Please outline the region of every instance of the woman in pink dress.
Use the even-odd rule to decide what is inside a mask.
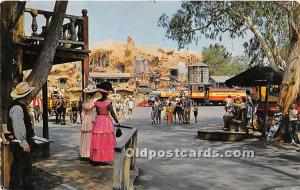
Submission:
[[[88,160],[90,156],[90,148],[92,133],[93,122],[95,119],[95,115],[94,102],[95,104],[94,96],[97,90],[93,85],[88,85],[88,87],[83,90],[86,93],[87,97],[87,98],[83,105],[83,109],[82,118],[83,118],[81,131],[80,146],[80,156],[82,160]]]
[[[104,164],[108,164],[107,162],[113,161],[115,155],[114,148],[116,144],[116,141],[114,133],[114,126],[111,118],[109,112],[117,124],[118,120],[113,110],[112,103],[108,99],[109,91],[113,91],[112,84],[108,82],[104,82],[97,85],[98,90],[102,95],[101,99],[100,99],[95,102],[95,106],[97,113],[97,115],[93,125],[92,134],[91,146],[90,159],[94,165],[94,163]]]

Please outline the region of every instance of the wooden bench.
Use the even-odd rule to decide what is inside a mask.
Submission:
[[[54,142],[52,141],[54,140],[50,140],[42,137],[35,136],[33,137],[35,144],[35,149],[33,155],[33,157],[38,157],[39,155],[40,150],[43,153],[43,157],[49,157],[49,151],[50,143]]]

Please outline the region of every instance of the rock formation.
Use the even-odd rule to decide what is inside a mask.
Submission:
[[[181,88],[186,81],[186,76],[187,66],[201,60],[201,54],[199,53],[184,51],[178,51],[170,49],[165,49],[160,47],[140,45],[136,45],[132,37],[128,36],[126,44],[112,40],[108,40],[98,44],[91,48],[92,52],[90,56],[90,73],[103,73],[109,75],[116,74],[129,73],[131,77],[128,82],[114,83],[114,88],[118,91],[126,91],[130,94],[135,93],[139,87],[146,87],[154,89],[154,86],[158,89],[169,90],[171,82],[173,87],[176,83]],[[49,91],[50,95],[54,87],[58,87],[62,92],[71,99],[78,99],[81,95],[81,63],[77,62],[53,66],[51,73],[48,79]],[[160,81],[158,85],[154,84],[154,80],[158,80]],[[178,76],[174,77],[172,73]],[[29,70],[25,75],[29,74]]]

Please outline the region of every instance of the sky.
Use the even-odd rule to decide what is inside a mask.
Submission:
[[[69,1],[67,10],[67,14],[76,15],[81,16],[81,9],[87,9],[89,18],[89,35],[90,45],[92,46],[103,41],[113,39],[125,43],[129,35],[133,37],[135,44],[152,45],[164,48],[178,49],[177,42],[166,38],[165,35],[165,29],[158,27],[157,23],[160,16],[164,13],[171,15],[177,11],[180,8],[181,2],[177,1]],[[219,43],[224,45],[227,49],[230,52],[234,55],[243,55],[244,52],[242,44],[251,37],[247,36],[244,40],[243,38],[231,39],[225,34],[221,42],[208,39],[206,39],[203,35],[197,44],[191,44],[188,48],[188,50],[198,52],[213,43]],[[54,6],[55,1],[28,1],[25,7],[52,11]],[[31,22],[31,17],[27,14],[25,21]],[[45,22],[42,17],[38,17],[38,22]],[[27,24],[26,32],[30,31],[30,25]],[[41,27],[38,30],[40,33]]]

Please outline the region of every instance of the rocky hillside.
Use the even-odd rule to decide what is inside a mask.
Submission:
[[[109,76],[113,73],[130,73],[131,78],[127,83],[114,84],[116,89],[126,89],[132,92],[137,88],[137,84],[143,84],[145,83],[151,86],[149,82],[150,76],[158,76],[161,80],[166,82],[170,81],[170,69],[176,69],[178,74],[177,82],[185,82],[186,76],[187,65],[194,63],[201,60],[201,54],[196,52],[180,51],[151,46],[141,45],[136,45],[133,39],[129,36],[126,44],[112,40],[107,40],[91,47],[92,52],[90,56],[90,73],[103,73]],[[55,86],[61,89],[62,93],[68,95],[70,98],[74,99],[81,95],[81,65],[78,61],[73,63],[70,63],[54,66],[48,79],[49,90],[50,94]]]

